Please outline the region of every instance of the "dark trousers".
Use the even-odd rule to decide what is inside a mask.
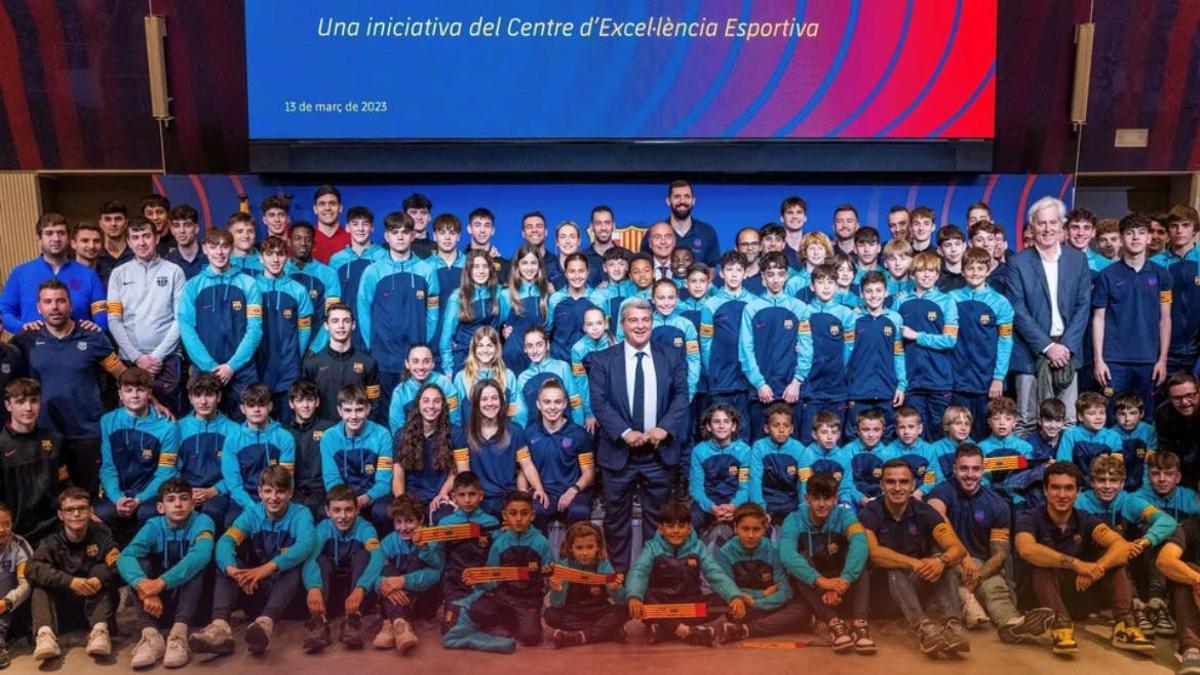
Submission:
[[[101,440],[98,436],[84,438],[64,438],[62,446],[62,461],[67,466],[71,481],[75,485],[84,489],[95,499],[99,491],[99,470],[101,462]]]
[[[1108,411],[1110,418],[1115,414],[1115,399],[1124,394],[1130,393],[1138,395],[1141,399],[1147,411],[1155,410],[1155,385],[1152,378],[1154,364],[1108,362],[1111,375],[1108,386],[1103,392],[1109,400]]]
[[[918,411],[923,425],[923,438],[930,442],[938,441],[944,434],[942,427],[942,418],[946,408],[950,403],[951,393],[947,391],[911,390],[907,392],[905,402]]]
[[[295,490],[292,501],[308,508],[316,522],[325,517],[324,510],[326,493],[323,486],[319,486],[311,488],[302,486]]]
[[[987,407],[989,400],[987,393],[978,394],[955,392],[951,398],[952,404],[962,406],[968,409],[972,416],[972,426],[969,438],[977,442],[991,434],[987,422]],[[942,425],[939,420],[939,427]]]
[[[796,422],[800,432],[800,440],[807,446],[813,442],[813,423],[817,415],[822,412],[830,412],[837,416],[840,427],[844,432],[846,425],[846,403],[842,401],[810,400],[803,400],[802,414]]]
[[[761,429],[751,429],[749,394],[745,391],[738,392],[712,392],[707,396],[709,407],[718,404],[728,404],[738,413],[739,425],[739,437],[749,445],[752,435],[761,433]]]
[[[1179,647],[1178,651],[1182,653],[1191,648],[1200,648],[1200,610],[1197,606],[1194,597],[1192,587],[1188,585],[1170,582],[1178,633]],[[1195,571],[1200,572],[1200,566],[1193,563],[1186,563]]]
[[[289,404],[289,399],[288,392],[286,389],[282,391],[272,392],[272,416],[282,425],[286,427],[290,424],[293,418],[293,412]]]
[[[674,633],[680,625],[694,626],[706,624],[716,620],[720,614],[728,609],[722,599],[712,594],[704,594],[698,595],[656,592],[655,588],[647,588],[644,604],[668,604],[691,603],[704,604],[708,608],[707,615],[702,617],[675,619],[656,619],[644,620],[643,623],[654,624],[660,627],[660,636],[665,637]]]
[[[529,605],[515,602],[508,596],[499,594],[495,591],[489,591],[475,601],[468,611],[471,621],[483,631],[492,632],[498,629],[511,634],[524,646],[538,646],[542,641],[541,604]]]
[[[10,625],[14,616],[14,612],[16,608],[8,608],[8,610],[0,615],[0,648],[5,645]],[[0,596],[6,595],[16,587],[16,580],[14,572],[7,572],[0,575]]]
[[[401,381],[403,373],[399,372],[386,371],[381,369],[379,372],[379,382],[381,395],[379,401],[376,405],[386,408],[390,402],[394,391]],[[462,366],[456,366],[456,371]]]
[[[245,418],[240,409],[242,389],[258,382],[257,370],[255,365],[251,363],[234,372],[233,377],[223,390],[219,410],[236,423],[244,422]],[[193,366],[190,375],[194,376],[198,370]]]
[[[894,437],[895,423],[895,410],[892,405],[892,399],[868,399],[852,400],[847,403],[846,414],[846,424],[843,435],[848,441],[858,438],[857,423],[859,415],[866,410],[877,409],[884,413],[884,430],[883,441],[888,442]]]
[[[751,637],[760,637],[800,631],[807,627],[813,614],[808,603],[794,599],[781,607],[769,612],[754,608],[750,608],[741,622],[747,625]]]
[[[643,453],[630,456],[625,467],[619,470],[602,469],[605,500],[604,526],[610,560],[618,572],[624,573],[629,569],[631,555],[633,498],[636,490],[642,509],[641,518],[643,542],[651,541],[657,529],[657,513],[670,497],[674,476],[674,469],[662,463],[655,453]]]
[[[550,607],[545,610],[544,617],[546,624],[552,628],[567,631],[583,631],[587,643],[605,642],[614,640],[629,617],[627,608],[623,605],[613,605],[609,604],[590,607]]]
[[[82,597],[67,589],[55,589],[33,586],[31,597],[32,626],[35,633],[43,626],[48,626],[58,634],[72,628],[90,628],[98,623],[109,621],[115,609],[115,590],[107,587],[91,597]]]
[[[851,585],[849,590],[842,598],[842,602],[836,606],[826,605],[822,599],[823,592],[814,586],[799,582],[794,584],[795,598],[792,602],[806,606],[808,611],[820,622],[827,623],[836,618],[851,621],[867,619],[869,614],[870,590],[870,575],[865,572]]]
[[[199,573],[182,585],[170,590],[164,590],[159,596],[163,604],[163,610],[160,617],[156,618],[145,612],[143,603],[136,592],[135,588],[130,589],[130,594],[138,610],[137,626],[140,631],[146,628],[168,628],[174,623],[183,623],[189,626],[195,626],[197,613],[202,603],[206,580],[211,568]],[[138,561],[148,578],[159,578],[165,570],[159,561],[151,559],[143,559]]]
[[[593,492],[590,487],[586,490],[579,492],[564,511],[557,511],[557,504],[562,494],[554,493],[547,493],[550,504],[549,509],[543,508],[540,503],[535,503],[534,526],[544,534],[551,523],[557,521],[568,527],[574,523],[590,519],[593,505]]]
[[[1033,588],[1038,604],[1054,610],[1057,615],[1079,620],[1086,619],[1088,613],[1110,606],[1117,621],[1126,619],[1132,610],[1132,585],[1124,567],[1112,569],[1099,581],[1095,582],[1088,590],[1081,592],[1076,590],[1075,581],[1076,575],[1072,570],[1032,567],[1031,578]]]
[[[132,516],[118,516],[115,503],[106,498],[100,498],[94,504],[93,509],[97,517],[113,531],[114,535],[123,546],[132,538],[130,531],[134,533],[151,518],[157,515],[157,498],[152,498],[141,503]]]
[[[215,526],[219,527],[226,522],[226,517],[229,507],[232,502],[228,494],[222,494],[208,499],[197,509],[211,518]]]
[[[369,555],[364,548],[354,547],[335,564],[331,556],[321,553],[316,560],[321,576],[327,615],[332,618],[342,615],[346,599],[355,586],[355,581],[360,579],[369,561]],[[364,603],[364,610],[368,603]]]
[[[246,610],[248,614],[265,616],[275,621],[279,620],[294,598],[298,596],[303,589],[301,581],[301,569],[297,567],[289,570],[277,572],[259,584],[255,593],[250,596],[245,596],[238,585],[223,573],[216,574],[213,607],[213,618],[228,621],[235,608],[240,607]]]
[[[405,592],[410,601],[407,605],[394,603],[381,595],[380,599],[382,615],[388,620],[403,619],[410,621],[421,619],[427,619],[436,616],[438,607],[441,602],[441,586],[436,584],[425,591],[416,591],[406,588]],[[389,563],[385,563],[382,573],[382,578],[404,576],[404,572],[396,569]]]

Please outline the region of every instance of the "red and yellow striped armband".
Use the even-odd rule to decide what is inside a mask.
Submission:
[[[111,316],[123,316],[123,303],[119,301],[108,301],[106,305],[107,312]]]
[[[594,465],[594,454],[590,452],[580,453],[578,457],[578,464],[581,469]]]
[[[902,341],[895,341],[893,344],[893,353],[898,355],[904,354],[904,347]]]
[[[943,336],[952,337],[957,337],[958,333],[958,325],[948,324],[943,326],[942,333]]]
[[[992,528],[989,532],[989,541],[1003,542],[1007,543],[1010,539],[1010,532],[1008,528]]]
[[[806,482],[813,476],[813,470],[809,467],[799,469],[798,475],[800,482]]]
[[[582,407],[582,396],[580,395],[576,394],[569,397],[570,408],[578,408]]]
[[[998,333],[1001,338],[1011,338],[1013,334],[1013,323],[1002,323],[998,329]]]
[[[738,470],[738,483],[749,483],[749,467],[740,467]]]
[[[393,458],[386,456],[378,456],[376,463],[376,471],[391,471],[393,468]]]
[[[706,603],[679,603],[677,604],[644,604],[643,609],[643,619],[661,619],[707,618],[708,614]]]
[[[107,312],[109,304],[106,300],[99,300],[91,303],[89,307],[91,315],[95,315],[102,312]]]
[[[688,340],[686,343],[686,354],[699,354],[699,343],[694,340]]]
[[[617,573],[603,574],[584,571],[558,564],[555,564],[551,577],[563,581],[585,585],[604,585],[616,581],[617,577]]]
[[[452,458],[457,463],[469,463],[469,450],[466,448],[457,448],[452,450]]]
[[[1023,455],[1012,455],[1008,456],[997,456],[984,459],[983,466],[985,471],[1005,471],[1022,470],[1028,468],[1028,459]]]
[[[516,404],[517,403],[513,402],[508,405],[507,411],[507,415],[510,417],[514,416],[516,412]]]
[[[440,303],[439,296],[435,295],[430,295],[426,297],[426,303],[427,309],[435,309],[439,307]]]
[[[856,534],[865,533],[865,530],[863,526],[860,522],[853,522],[846,527],[843,534],[847,539]]]
[[[300,316],[297,321],[297,327],[302,329],[305,328],[311,328],[312,320],[312,316]]]
[[[701,323],[699,327],[699,335],[703,338],[710,338],[714,336],[715,332],[714,325],[710,323]]]
[[[571,367],[573,376],[580,377],[586,375],[586,370],[583,364],[579,362],[572,362]]]
[[[208,540],[213,540],[213,532],[205,530],[197,534],[194,540],[196,542],[207,539]]]
[[[797,331],[798,334],[807,334],[811,333],[811,326],[809,320],[805,320],[798,322]]]
[[[853,329],[843,331],[843,341],[846,343],[853,343],[856,338],[856,331]]]
[[[1159,296],[1159,300],[1160,304],[1172,304],[1173,300],[1173,293],[1170,289],[1166,290],[1160,291]]]
[[[379,548],[380,546],[380,541],[376,538],[372,537],[365,542],[364,547],[367,552],[370,552]]]
[[[247,318],[252,318],[261,319],[262,315],[262,309],[261,305],[255,304],[248,304],[246,307],[246,314]]]
[[[516,454],[516,461],[520,462],[531,459],[531,455],[529,450],[527,446],[517,449]]]
[[[110,550],[109,550],[105,557],[105,564],[110,567],[116,564],[120,554],[118,547],[114,547]]]
[[[381,394],[381,386],[376,384],[377,385],[370,385],[366,386],[365,391],[368,398],[374,400],[380,398]]]
[[[1141,511],[1140,516],[1142,519],[1147,521],[1151,518],[1156,514],[1160,512],[1158,508],[1152,505],[1148,505]]]
[[[459,403],[457,395],[450,395],[446,397],[446,402],[448,410],[451,411],[457,410],[459,406]]]
[[[173,453],[160,453],[158,461],[158,466],[163,467],[172,467],[176,466],[177,460],[177,455]]]
[[[482,527],[477,523],[463,523],[455,525],[423,527],[417,529],[413,535],[413,542],[419,544],[438,542],[458,541],[482,537]]]
[[[327,296],[324,301],[324,303],[326,310],[336,304],[340,304],[341,300],[338,296]]]
[[[463,581],[469,585],[476,585],[488,583],[512,581],[528,581],[530,577],[530,569],[526,566],[519,567],[513,566],[485,566],[466,568],[463,572]]]
[[[101,367],[107,371],[111,372],[122,364],[116,352],[113,352],[100,361]]]

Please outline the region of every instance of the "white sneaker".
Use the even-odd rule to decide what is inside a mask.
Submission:
[[[965,588],[960,586],[958,590],[960,599],[964,613],[964,625],[970,630],[975,630],[987,625],[990,620],[986,612],[973,594]]]
[[[43,626],[38,630],[35,640],[35,647],[33,655],[34,659],[39,662],[57,658],[61,656],[61,652],[55,635],[52,629],[47,626]]]
[[[108,628],[104,623],[98,623],[92,629],[86,647],[86,655],[94,657],[106,657],[111,655],[111,642]]]
[[[410,624],[405,619],[397,619],[393,621],[393,630],[395,638],[395,649],[401,653],[406,653],[417,645],[418,639]]]
[[[273,631],[273,620],[265,616],[260,616],[247,627],[244,638],[245,638],[248,650],[253,654],[261,654],[265,652],[269,646]]]
[[[373,646],[378,649],[392,649],[395,645],[395,635],[393,631],[393,623],[385,619],[382,623],[379,631],[373,641]]]
[[[132,668],[137,669],[147,668],[153,666],[164,656],[165,644],[162,636],[156,629],[148,627],[142,630],[141,638],[133,650],[131,662]]]
[[[178,668],[187,664],[190,660],[191,654],[188,645],[186,635],[173,633],[168,636],[163,661],[163,665],[167,668]]]
[[[188,639],[188,644],[191,651],[202,654],[211,654],[226,655],[234,653],[234,642],[231,629],[227,622],[223,620],[215,620],[200,631],[191,633]]]

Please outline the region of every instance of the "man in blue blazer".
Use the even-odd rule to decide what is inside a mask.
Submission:
[[[652,327],[652,307],[644,299],[626,301],[620,312],[625,341],[594,354],[588,376],[593,413],[598,421],[597,463],[602,471],[605,499],[604,524],[610,559],[618,572],[628,571],[631,553],[633,496],[636,489],[640,499],[643,542],[648,541],[657,530],[657,511],[669,499],[680,456],[680,439],[685,438],[685,427],[689,405],[685,364],[681,355],[650,343]]]
[[[1067,209],[1061,200],[1047,196],[1036,201],[1028,210],[1028,226],[1033,228],[1035,246],[1009,258],[1007,267],[1008,297],[1013,307],[1015,336],[1010,369],[1016,373],[1016,395],[1018,406],[1018,431],[1023,435],[1035,433],[1039,406],[1036,378],[1038,357],[1044,355],[1051,369],[1060,369],[1070,364],[1076,369],[1082,368],[1083,340],[1090,315],[1091,293],[1091,277],[1085,254],[1061,243]],[[1067,408],[1069,425],[1072,421],[1079,380],[1077,375],[1057,396]]]

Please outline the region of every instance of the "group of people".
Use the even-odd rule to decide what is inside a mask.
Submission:
[[[647,227],[638,252],[620,246],[613,209],[597,205],[586,228],[567,220],[551,231],[538,211],[521,218],[522,242],[510,259],[496,250],[494,214],[478,207],[462,222],[415,193],[382,219],[383,245],[375,243],[375,215],[363,206],[343,209],[339,189],[322,185],[313,196],[314,223],[291,219],[291,204],[278,195],[199,234],[197,209],[150,195],[132,220],[121,202],[103,203],[96,226],[45,213],[35,226],[43,253],[12,271],[0,296],[0,315],[13,340],[0,346],[5,423],[0,445],[0,639],[28,599],[37,661],[60,658],[59,633],[86,628],[88,655],[109,655],[118,588],[125,585],[139,616],[133,667],[182,666],[196,653],[232,653],[231,614],[246,611],[245,645],[264,653],[279,620],[306,617],[305,651],[340,643],[411,651],[416,620],[438,620],[446,647],[504,651],[550,639],[557,648],[624,638],[629,619],[645,622],[650,639],[708,645],[813,628],[838,652],[875,653],[870,624],[889,595],[926,655],[952,657],[970,651],[969,632],[991,625],[1005,643],[1028,642],[1048,633],[1055,654],[1077,651],[1073,621],[1111,611],[1114,647],[1153,651],[1155,636],[1178,636],[1182,673],[1200,673],[1200,527],[1197,384],[1200,326],[1200,252],[1194,247],[1198,214],[1190,207],[1108,221],[1047,196],[1029,206],[1025,250],[1014,254],[986,204],[971,205],[965,227],[942,226],[928,207],[890,209],[887,242],[847,204],[834,212],[833,236],[807,230],[808,205],[798,196],[782,201],[779,222],[737,231],[733,249],[723,253],[716,229],[693,217],[694,187],[678,180],[667,188],[668,218]]]

